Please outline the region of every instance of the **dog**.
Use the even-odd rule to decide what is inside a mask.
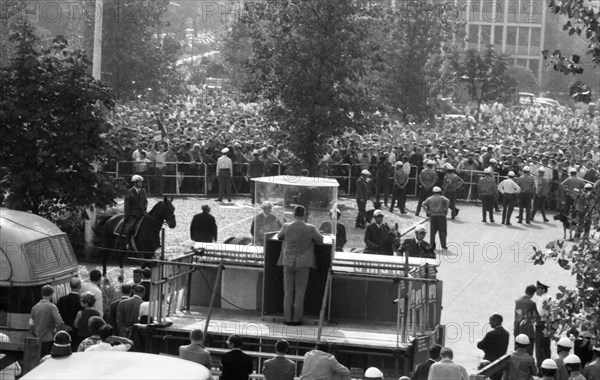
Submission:
[[[366,211],[365,217],[367,222],[370,224],[371,223],[373,219],[373,215],[376,209],[377,210],[381,210],[382,202],[380,202],[372,201],[373,205],[374,209],[373,209]]]
[[[575,231],[575,237],[579,237],[580,233],[579,229],[579,222],[577,218],[573,218],[561,212],[554,216],[553,219],[561,222],[563,226],[563,239],[567,239],[567,229],[569,232],[569,240],[572,241],[573,239],[573,234]]]

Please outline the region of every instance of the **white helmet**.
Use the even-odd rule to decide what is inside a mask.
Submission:
[[[545,359],[542,363],[541,368],[543,369],[556,370],[558,367],[555,361],[551,359]]]
[[[371,367],[367,369],[364,374],[365,379],[381,379],[383,378],[383,374],[378,368],[374,367]]]
[[[566,356],[563,362],[565,365],[568,364],[581,364],[581,360],[580,359],[577,355],[571,354],[567,356]]]
[[[561,337],[557,343],[558,346],[561,346],[567,348],[573,348],[573,342],[567,337]]]
[[[138,175],[133,175],[131,179],[131,182],[144,181],[144,178],[142,176]]]
[[[520,334],[515,338],[515,342],[519,344],[525,345],[529,345],[530,344],[530,340],[528,336],[524,334]]]

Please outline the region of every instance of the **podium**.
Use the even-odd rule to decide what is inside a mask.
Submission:
[[[277,239],[275,233],[265,235],[264,258],[264,267],[263,296],[262,313],[264,319],[266,317],[283,318],[283,303],[284,299],[283,282],[283,267],[277,265],[278,260],[281,253],[283,242]],[[322,303],[322,299],[324,295],[328,271],[331,266],[332,243],[324,243],[322,244],[315,244],[314,252],[315,256],[316,268],[310,270],[309,279],[305,297],[304,315],[318,319]]]

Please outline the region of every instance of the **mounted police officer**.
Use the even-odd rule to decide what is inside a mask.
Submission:
[[[131,236],[138,221],[147,213],[146,209],[148,204],[146,193],[143,187],[144,179],[141,175],[135,175],[130,179],[134,186],[128,190],[124,202],[124,220],[121,235],[125,235],[125,244],[129,243]]]

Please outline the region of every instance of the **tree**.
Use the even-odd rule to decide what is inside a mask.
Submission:
[[[571,243],[559,240],[549,243],[546,248],[550,250],[546,253],[540,250],[534,255],[534,263],[538,265],[544,264],[548,261],[555,261],[563,270],[570,270],[576,281],[576,289],[570,289],[564,286],[560,286],[555,298],[547,307],[550,332],[557,338],[562,334],[574,328],[580,332],[585,331],[590,331],[594,337],[600,333],[600,248],[598,240],[585,238],[575,243]],[[594,225],[597,226],[598,212],[595,208],[593,212]]]
[[[283,0],[275,2],[248,2],[240,19],[233,25],[232,30],[226,41],[226,56],[234,68],[235,78],[251,96],[262,97],[271,101],[266,110],[271,123],[276,123],[280,126],[291,152],[301,159],[306,167],[314,173],[320,157],[325,151],[327,139],[342,132],[345,127],[354,127],[361,131],[368,122],[367,116],[373,109],[373,100],[367,89],[360,81],[367,73],[368,54],[366,21],[360,17],[360,4],[343,0]]]
[[[3,167],[1,190],[8,194],[6,202],[9,207],[44,215],[60,210],[78,211],[93,204],[102,207],[115,205],[115,199],[122,189],[117,180],[97,171],[95,165],[101,165],[111,159],[112,148],[102,137],[110,128],[104,116],[107,110],[112,109],[114,103],[109,89],[89,75],[90,63],[82,51],[70,49],[66,40],[61,36],[54,38],[46,49],[39,50],[40,41],[30,24],[22,23],[11,35],[10,40],[16,44],[16,51],[9,65],[0,69],[0,120],[3,132],[0,148],[0,161]]]
[[[518,92],[527,92],[536,94],[540,94],[540,85],[535,74],[531,70],[527,68],[522,66],[512,65],[507,69],[506,74],[514,79],[514,83],[518,84]]]
[[[478,103],[477,111],[482,102],[492,102],[496,101],[504,103],[509,102],[514,94],[516,87],[516,83],[513,77],[508,74],[508,55],[504,54],[497,54],[494,49],[493,45],[489,45],[485,51],[481,53],[474,49],[468,49],[459,62],[455,63],[457,77],[464,81],[468,86],[471,99]]]
[[[585,36],[587,43],[587,48],[586,55],[590,56],[592,62],[595,66],[600,65],[600,6],[593,0],[550,0],[549,5],[551,13],[566,16],[567,20],[563,26],[563,31],[567,32],[571,35]],[[549,50],[544,50],[542,53],[547,66],[561,72],[566,75],[572,74],[576,75],[584,73],[584,63],[582,59],[582,54],[575,54],[568,56],[563,55],[560,50],[554,50],[551,54]],[[582,92],[573,91],[574,87],[571,87],[571,94],[574,100],[588,104],[591,99],[591,95],[583,94],[589,90],[589,86],[579,86]]]
[[[456,13],[457,9],[454,5],[454,1],[437,1],[433,3],[422,1],[400,1],[397,8],[390,8],[384,5],[372,6],[367,14],[370,18],[370,43],[373,47],[372,60],[372,71],[369,85],[376,90],[380,104],[386,105],[385,112],[392,114],[400,112],[404,117],[411,115],[421,120],[432,117],[438,97],[453,87],[455,82],[447,65],[448,57],[454,54],[456,46],[452,45],[453,35],[458,42],[464,37],[464,23]]]
[[[135,99],[139,96],[148,96],[154,101],[158,101],[172,94],[180,92],[183,87],[183,80],[174,65],[181,54],[181,47],[179,42],[173,35],[164,33],[165,23],[161,20],[169,4],[169,0],[106,0],[104,4],[103,15],[102,79],[113,88],[118,100],[128,100]],[[93,28],[92,22],[88,28]]]

